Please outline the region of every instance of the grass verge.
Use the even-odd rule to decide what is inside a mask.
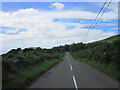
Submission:
[[[119,66],[114,65],[110,63],[111,64],[102,64],[92,60],[89,60],[81,58],[78,58],[74,60],[80,61],[87,64],[92,67],[102,72],[108,76],[109,76],[113,79],[117,81],[120,81],[120,73],[118,67]]]
[[[57,60],[49,60],[51,61],[46,61],[41,63],[34,66],[29,67],[24,69],[25,70],[20,70],[19,73],[9,75],[9,80],[5,82],[7,83],[3,85],[3,89],[6,88],[22,88],[30,84],[31,82],[32,81],[36,78],[42,74],[46,71],[48,70],[57,63],[60,61]]]

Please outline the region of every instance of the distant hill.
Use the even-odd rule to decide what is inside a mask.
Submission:
[[[86,44],[81,43],[75,44],[70,45],[69,51],[70,50],[72,52],[75,57],[84,58],[91,60],[96,60],[102,63],[106,63],[107,65],[107,63],[120,64],[120,35],[115,35],[117,36],[114,36],[98,41]]]
[[[119,71],[120,65],[120,35],[115,35],[117,36],[114,36],[101,40],[86,44],[80,43],[70,45],[70,48],[69,49],[75,59],[86,63],[87,64],[99,70],[109,76],[113,78],[118,81],[120,81],[120,69]]]
[[[23,49],[19,48],[10,50],[8,53],[2,55],[2,59],[3,79],[3,87],[10,87],[11,85],[11,81],[16,77],[18,79],[17,76],[18,78],[17,74],[24,70],[26,68],[33,68],[33,67],[46,62],[53,62],[53,60],[57,60],[57,62],[63,60],[65,52],[68,51],[72,54],[74,58],[83,58],[87,60],[94,61],[100,63],[101,63],[107,66],[107,65],[112,64],[115,69],[116,69],[117,71],[118,65],[120,69],[120,35],[115,35],[117,36],[114,36],[107,38],[103,40],[98,41],[86,44],[82,43],[83,42],[78,43],[74,43],[69,45],[66,45],[68,44],[60,46],[51,48],[52,49],[43,49],[39,47],[32,47]],[[15,86],[17,84],[15,80],[14,79],[13,86]],[[15,74],[15,77],[11,78],[13,77],[12,76]],[[21,81],[20,80],[16,80],[19,81]],[[33,69],[32,71],[34,71]],[[6,84],[8,83],[8,85]],[[54,66],[54,63],[53,64]],[[120,80],[120,77],[119,78]],[[7,80],[7,83],[6,82]]]
[[[102,40],[96,41],[99,42],[103,42],[110,43],[116,40],[120,39],[120,35],[114,35],[116,36],[112,36],[108,38]]]

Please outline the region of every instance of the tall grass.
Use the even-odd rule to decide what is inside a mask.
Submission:
[[[9,80],[7,81],[6,82],[3,86],[3,88],[21,88],[25,87],[25,86],[30,84],[31,82],[32,81],[37,77],[42,74],[49,69],[54,65],[60,61],[57,60],[48,60],[50,61],[46,61],[41,63],[34,66],[31,66],[26,68],[19,71],[19,73],[14,74],[10,74],[9,76]]]
[[[87,64],[92,67],[100,71],[109,76],[115,80],[120,81],[120,75],[119,77],[120,74],[120,70],[119,72],[118,66],[111,63],[107,64],[102,64],[98,62],[91,60],[89,60],[81,58],[76,58],[76,60],[80,61]]]

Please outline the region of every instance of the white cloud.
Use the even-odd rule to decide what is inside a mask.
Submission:
[[[58,10],[62,10],[64,8],[64,4],[60,3],[52,3],[50,7],[49,5],[50,8],[54,8]]]
[[[110,5],[109,6],[109,7],[106,6],[110,3],[108,1],[107,4],[106,3],[105,8],[107,8],[107,10],[111,10],[110,11],[104,14],[102,18],[104,19],[118,19],[118,2],[112,1]],[[102,6],[104,2],[101,2],[101,4],[99,3],[94,3],[100,7],[102,7]],[[115,18],[113,18],[113,17],[114,17]]]
[[[28,47],[38,46],[43,47],[51,47],[56,46],[61,44],[62,45],[66,43],[80,42],[83,36],[87,31],[87,29],[81,29],[82,27],[89,26],[88,24],[83,24],[67,23],[53,22],[53,19],[58,18],[71,18],[90,19],[94,19],[94,18],[96,15],[96,13],[89,12],[85,11],[48,11],[48,12],[37,10],[31,8],[29,9],[22,9],[18,11],[14,12],[1,12],[0,13],[2,13],[2,16],[0,16],[0,22],[0,26],[12,27],[19,28],[23,28],[27,30],[26,32],[21,32],[17,35],[11,35],[1,34],[0,42],[2,42],[4,52],[5,52],[12,48],[23,47],[21,48]],[[94,29],[93,31],[88,37],[85,42],[97,40],[108,37],[114,35],[114,33],[112,32],[103,32],[102,30]],[[116,19],[116,14],[111,12],[112,16],[110,15],[104,19]],[[66,25],[74,25],[77,27],[72,30],[68,30],[66,29]]]

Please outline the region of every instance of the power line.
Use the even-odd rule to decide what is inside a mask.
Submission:
[[[98,13],[96,17],[93,21],[92,25],[90,26],[88,30],[85,34],[82,40],[83,41],[90,30],[93,26],[98,17],[105,6],[107,2],[107,0],[106,0],[102,7]]]
[[[108,4],[104,11],[103,12],[100,17],[96,22],[92,28],[93,29],[89,30],[89,35],[91,32],[100,20],[103,15],[106,11],[108,7],[109,7],[112,2],[112,0],[108,3]],[[87,36],[88,36],[88,35],[87,34]],[[86,36],[86,38],[87,38],[87,37]],[[84,39],[85,39],[85,38],[84,37]]]
[[[100,20],[105,12],[106,12],[107,9],[110,5],[112,1],[113,0],[111,0],[104,11],[103,12],[100,17],[92,28],[89,33],[90,35],[91,32]]]
[[[82,40],[83,41],[86,36],[94,24],[94,23],[97,19],[104,7],[107,2],[107,0],[106,0],[102,7],[98,13],[92,24],[89,28],[85,35],[84,36]]]

